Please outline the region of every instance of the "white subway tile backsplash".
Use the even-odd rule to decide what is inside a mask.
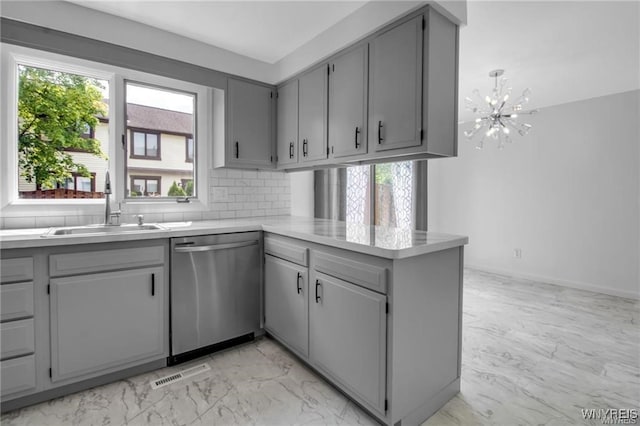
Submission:
[[[5,225],[7,229],[28,228],[35,228],[35,217],[5,217]]]
[[[144,222],[148,223],[152,223],[163,222],[164,217],[162,213],[145,213],[143,214],[144,218]]]
[[[131,216],[135,213],[144,215],[144,221],[148,223],[161,222],[175,222],[204,219],[209,220],[256,216],[289,214],[291,195],[290,174],[274,171],[248,171],[228,169],[211,169],[209,173],[209,178],[206,189],[209,195],[209,203],[207,211],[182,213],[176,212],[161,213],[155,206],[144,206],[134,209],[125,205],[121,221],[125,223],[135,222]],[[4,229],[85,225],[102,223],[105,219],[99,215],[83,215],[57,216],[49,214],[46,209],[34,210],[33,215],[17,217],[0,217],[0,229]]]
[[[171,212],[169,213],[164,213],[163,216],[163,221],[166,222],[180,222],[184,221],[184,213],[178,212]]]
[[[202,219],[205,220],[217,220],[221,218],[221,212],[219,211],[206,211],[202,213]]]
[[[65,216],[40,216],[35,218],[35,227],[39,228],[52,227],[60,227],[65,226]]]
[[[183,219],[185,221],[197,221],[202,220],[202,212],[186,212],[182,215],[184,216]]]

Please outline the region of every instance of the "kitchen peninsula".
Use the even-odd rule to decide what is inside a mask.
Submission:
[[[161,229],[116,233],[45,236],[47,229],[1,231],[3,315],[17,312],[7,324],[25,322],[18,343],[28,342],[12,356],[6,358],[3,332],[2,411],[8,410],[164,366],[169,352],[169,238],[190,236],[262,231],[263,249],[261,327],[278,341],[386,425],[417,424],[425,420],[460,390],[460,369],[463,246],[468,242],[466,237],[297,217],[269,217],[237,220],[163,223]],[[101,277],[128,280],[124,274],[155,274],[153,299],[145,293],[140,303],[149,303],[145,320],[153,329],[147,345],[134,353],[117,353],[100,363],[84,362],[76,352],[66,350],[64,314],[56,305],[65,306],[59,290],[51,290],[65,282],[72,282],[76,288],[82,288],[80,277],[89,277],[94,259],[102,259],[102,265],[93,264]],[[8,289],[19,290],[19,298],[3,297]],[[127,307],[117,306],[113,312],[122,312]],[[81,254],[86,262],[74,261]],[[7,302],[21,305],[4,307]],[[139,315],[133,308],[131,316]]]

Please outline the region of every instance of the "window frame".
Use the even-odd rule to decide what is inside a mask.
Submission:
[[[208,170],[213,164],[210,154],[209,141],[216,136],[205,118],[214,115],[214,92],[218,89],[148,73],[40,50],[0,42],[0,53],[2,60],[0,67],[0,89],[5,95],[0,98],[0,114],[4,124],[0,130],[4,138],[15,143],[0,144],[0,163],[2,167],[0,174],[0,210],[3,217],[39,216],[34,213],[34,208],[46,206],[47,215],[101,215],[104,210],[104,199],[68,199],[64,200],[32,199],[20,199],[18,192],[17,106],[18,88],[18,65],[31,66],[88,76],[108,81],[109,85],[108,155],[110,159],[108,169],[111,175],[112,189],[111,203],[122,203],[131,207],[130,211],[144,211],[146,205],[164,204],[162,208],[164,212],[183,212],[208,210]],[[137,199],[127,198],[125,149],[121,142],[122,135],[126,135],[124,85],[127,80],[196,94],[195,108],[194,139],[197,154],[194,165],[197,198],[191,198],[191,203],[176,203],[176,198],[154,197]]]
[[[91,176],[89,177],[91,185],[91,189],[90,192],[96,192],[96,173],[94,172],[90,172]],[[82,176],[77,173],[73,173],[72,178],[74,182],[74,189],[72,190],[78,191],[78,183],[77,179],[82,177],[86,177],[87,176]],[[68,189],[70,188],[66,188],[67,183],[65,183],[65,185],[64,189]]]
[[[162,176],[144,175],[130,175],[130,188],[134,188],[133,180],[145,180],[145,193],[148,186],[146,181],[153,180],[157,180],[158,191],[157,191],[160,195],[162,192]],[[144,193],[143,196],[148,197],[149,195]],[[131,195],[127,196],[132,199]]]
[[[162,132],[155,130],[132,127],[126,127],[129,133],[130,147],[129,154],[129,158],[134,159],[152,160],[161,161],[161,136]],[[145,135],[145,155],[138,155],[134,154],[134,133],[139,133]],[[158,138],[156,139],[157,145],[157,155],[153,156],[146,154],[148,152],[147,137],[150,134],[154,134]]]

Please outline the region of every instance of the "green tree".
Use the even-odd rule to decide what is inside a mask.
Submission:
[[[106,116],[106,106],[102,100],[101,85],[97,80],[77,75],[31,67],[19,66],[18,126],[18,160],[21,175],[29,182],[35,182],[38,187],[53,188],[59,183],[63,183],[74,174],[90,177],[90,172],[83,164],[75,162],[72,156],[65,152],[70,149],[81,150],[103,158],[107,158],[100,148],[100,142],[93,138],[83,138],[86,128],[96,128],[99,115]]]
[[[187,195],[185,191],[174,181],[169,190],[167,196],[172,196],[183,197]]]
[[[393,165],[392,163],[386,163],[380,164],[375,165],[375,184],[391,184],[393,180],[393,173],[392,169]]]
[[[193,196],[194,186],[193,180],[188,180],[184,188],[186,195],[190,197]]]

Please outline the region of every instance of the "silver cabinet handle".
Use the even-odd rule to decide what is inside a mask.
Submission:
[[[253,240],[251,241],[244,241],[235,243],[221,244],[198,246],[176,246],[174,249],[175,252],[183,253],[194,252],[199,252],[212,251],[244,247],[258,244],[258,240]]]

